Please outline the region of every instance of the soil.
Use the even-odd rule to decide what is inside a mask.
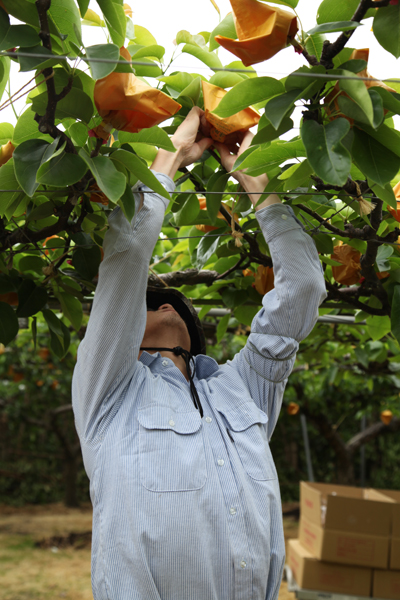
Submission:
[[[42,506],[30,505],[19,508],[0,505],[0,585],[2,600],[54,600],[60,598],[67,600],[93,600],[90,577],[90,554],[92,513],[90,504],[83,505],[78,509],[66,508],[61,503]],[[298,502],[283,505],[285,540],[297,537],[298,527]],[[287,582],[282,582],[278,600],[295,600],[295,595],[287,590]]]

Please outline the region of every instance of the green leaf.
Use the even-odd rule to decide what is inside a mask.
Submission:
[[[307,157],[316,174],[325,182],[334,185],[344,185],[349,175],[351,166],[351,156],[348,151],[340,142],[348,132],[350,128],[349,122],[343,118],[338,118],[324,126],[313,120],[302,121],[301,134],[307,153]]]
[[[362,109],[358,105],[345,95],[339,95],[337,99],[340,111],[355,121],[369,125],[370,121],[369,119]],[[371,99],[373,110],[373,125],[375,129],[382,124],[384,118],[383,103],[379,94],[373,89],[369,89],[368,93]]]
[[[143,183],[155,192],[170,200],[170,196],[162,185],[155,176],[143,162],[141,159],[131,152],[120,149],[112,153],[111,158],[112,162],[117,162],[121,164],[131,172]],[[112,198],[105,192],[108,197],[112,200]],[[123,192],[125,189],[125,181],[124,186]],[[120,194],[118,198],[122,195]]]
[[[28,0],[3,0],[2,4],[8,13],[19,20],[39,28],[39,19],[37,11],[35,6]]]
[[[304,90],[296,89],[279,95],[271,99],[265,106],[265,116],[271,123],[275,129],[278,129],[283,120],[294,108],[294,104],[301,96]]]
[[[357,167],[370,179],[383,187],[394,178],[400,167],[400,157],[395,155],[393,152],[366,133],[358,128],[354,128],[354,140],[352,150],[353,160]]]
[[[189,73],[180,72],[173,75],[161,77],[158,77],[158,80],[163,82],[167,84],[171,88],[179,93],[189,85],[193,79],[193,78]]]
[[[214,194],[206,193],[206,198],[207,212],[209,217],[212,224],[215,224],[221,204],[222,197],[218,194]],[[225,188],[230,175],[226,173],[216,172],[210,178],[207,185],[207,192],[223,192]]]
[[[237,34],[232,12],[231,14],[230,12],[213,30],[210,35],[210,44],[209,42],[210,51],[212,51],[219,47],[219,43],[215,40],[215,36],[220,35],[232,39],[237,39]]]
[[[333,254],[333,242],[329,235],[323,233],[320,233],[312,235],[312,239],[313,239],[316,245],[318,251],[322,254]]]
[[[131,222],[135,213],[135,199],[130,185],[127,183],[125,191],[121,197],[118,201],[119,205],[123,211],[125,216],[129,222]]]
[[[26,47],[30,47],[39,45],[41,41],[36,30],[32,27],[28,25],[12,25],[8,30],[2,42],[0,42],[0,51],[8,50],[8,49],[22,46]]]
[[[86,123],[89,123],[94,111],[93,103],[90,97],[84,92],[76,87],[72,87],[72,88],[65,98],[64,98],[57,103],[56,113],[56,117],[61,120],[67,118],[78,119]],[[32,110],[41,115],[45,115],[48,99],[47,91],[32,98]]]
[[[80,156],[68,153],[64,153],[41,165],[37,172],[37,180],[39,183],[61,188],[71,185],[80,181],[87,171],[87,166]]]
[[[250,327],[254,318],[260,309],[261,308],[257,306],[247,305],[243,305],[236,308],[234,312],[235,318],[241,323]]]
[[[126,179],[124,175],[117,170],[110,159],[102,156],[91,158],[83,148],[79,152],[79,156],[85,161],[96,181],[99,187],[112,202],[117,202],[124,192],[126,185]],[[118,150],[117,152],[123,152],[129,153],[125,151]],[[117,153],[113,153],[114,157]]]
[[[81,16],[82,16],[83,18],[87,11],[89,6],[90,0],[77,0],[78,5]]]
[[[41,68],[42,69],[55,65],[61,61],[56,55],[46,48],[40,45],[30,47],[20,47],[19,51],[24,52],[24,56],[18,56],[18,60],[20,65],[20,71],[25,72]],[[43,59],[36,56],[37,54],[42,55]]]
[[[199,47],[200,48],[205,48],[206,44],[205,39],[202,35],[192,35],[189,31],[185,30],[181,30],[176,34],[175,44],[178,45],[183,43]]]
[[[29,107],[19,118],[16,124],[12,140],[13,144],[16,146],[29,139],[38,138],[45,138],[49,140],[51,139],[49,135],[41,134],[38,130],[38,125],[34,118],[35,114]]]
[[[103,14],[105,21],[113,42],[119,47],[123,46],[124,44],[126,32],[126,17],[124,11],[122,0],[96,0]]]
[[[75,145],[82,146],[86,143],[88,136],[88,129],[82,122],[73,123],[68,129],[67,133],[72,139]]]
[[[197,105],[198,103],[201,92],[201,79],[202,78],[198,77],[192,80],[190,84],[184,89],[182,91],[175,100],[184,106],[186,105],[190,108]]]
[[[137,60],[142,63],[146,63],[146,65],[133,65],[137,76],[144,77],[157,77],[162,74],[162,70],[159,65],[147,58],[142,58]],[[131,59],[134,60],[136,59]]]
[[[247,290],[231,288],[227,288],[220,291],[221,296],[225,305],[229,308],[233,309],[239,306],[248,300],[248,295],[246,291]]]
[[[242,74],[238,73],[223,71],[218,71],[209,79],[209,83],[225,89],[226,88],[230,88],[242,82],[243,80]]]
[[[389,316],[382,316],[370,315],[366,320],[367,330],[373,341],[379,340],[389,333],[391,329],[391,322]]]
[[[283,84],[279,81],[271,77],[258,77],[260,78],[247,79],[238,84],[224,96],[218,106],[213,113],[223,118],[228,117],[252,105],[283,93],[284,89]]]
[[[400,285],[395,285],[394,290],[392,301],[391,318],[391,330],[396,339],[400,344]]]
[[[13,159],[10,159],[7,163],[0,167],[0,189],[5,190],[20,190],[22,191],[11,191],[7,192],[3,191],[0,195],[0,216],[4,216],[6,213],[8,208],[14,204],[23,193],[21,197],[25,196],[21,189],[15,176]]]
[[[55,206],[53,201],[49,201],[41,204],[32,210],[27,217],[26,220],[27,223],[31,221],[39,220],[44,219],[54,214]]]
[[[340,89],[347,93],[350,98],[352,99],[365,115],[370,125],[373,126],[374,122],[374,112],[371,98],[365,85],[364,81],[355,79],[347,80],[341,79],[339,82]],[[349,71],[344,70],[342,74],[353,78],[355,76]]]
[[[28,140],[17,146],[13,153],[15,174],[18,182],[27,195],[31,197],[39,186],[39,184],[36,180],[36,176],[39,168],[48,149],[49,145],[45,140],[33,139],[32,140]]]
[[[157,45],[157,42],[153,35],[144,27],[134,24],[135,37],[134,39],[136,44],[143,46],[148,46]]]
[[[35,314],[43,308],[47,301],[47,292],[43,287],[39,287],[31,280],[25,279],[18,289],[18,294],[19,302],[16,315],[20,318],[29,317]]]
[[[14,311],[11,306],[4,302],[0,302],[0,342],[6,346],[14,339],[18,332],[19,328],[18,319]]]
[[[387,126],[386,124],[383,124],[376,130],[370,127],[359,123],[359,127],[363,130],[371,137],[378,142],[384,146],[394,154],[400,157],[400,132]]]
[[[64,43],[67,51],[71,52],[73,49],[69,42],[73,42],[79,46],[80,45],[81,31],[81,21],[79,11],[74,0],[51,0],[50,7],[47,12],[54,24],[58,33],[67,36],[67,38]],[[75,32],[76,30],[78,33],[78,37]],[[73,51],[72,55],[76,55]]]
[[[307,32],[308,35],[327,33],[334,32],[353,30],[362,25],[361,23],[354,21],[338,21],[334,22],[326,22],[322,24],[318,25]]]
[[[147,46],[142,46],[138,44],[133,45],[128,45],[127,49],[131,56],[133,60],[137,60],[143,57],[157,58],[157,59],[161,60],[165,53],[165,47],[155,44]]]
[[[294,125],[292,119],[289,117],[285,117],[277,129],[276,129],[270,124],[260,129],[253,139],[252,141],[252,145],[256,145],[266,143],[274,140],[293,128]]]
[[[374,86],[374,91],[379,94],[382,99],[384,108],[396,114],[400,114],[400,95],[390,92],[383,88],[378,86]]]
[[[8,123],[1,123],[0,126],[0,145],[3,145],[13,138],[14,128],[12,124]]]
[[[63,358],[68,350],[70,343],[70,334],[68,329],[60,319],[49,309],[44,309],[42,312],[48,326],[50,334],[50,346],[52,350],[59,358]]]
[[[127,143],[139,143],[146,144],[167,150],[170,152],[175,152],[176,150],[169,137],[161,127],[154,126],[154,127],[143,129],[137,133],[132,133],[120,131],[118,135],[118,139],[122,144]]]
[[[326,38],[324,35],[318,34],[314,34],[312,35],[308,35],[305,42],[305,47],[307,51],[310,55],[314,55],[319,61],[320,59],[323,47],[323,44]]]
[[[3,74],[0,80],[0,101],[3,95],[9,79],[11,60],[9,57],[3,57],[0,57],[0,67],[2,70]]]
[[[226,315],[220,319],[219,323],[218,323],[216,331],[217,343],[220,343],[224,336],[228,327],[230,316],[228,313],[227,315]]]
[[[391,185],[388,183],[383,187],[379,186],[379,185],[368,180],[368,184],[374,194],[382,200],[387,204],[393,208],[397,209],[397,201]]]
[[[221,228],[210,232],[205,234],[201,239],[197,247],[196,268],[202,268],[215,252],[218,246],[220,238],[219,233],[225,232],[225,228]]]
[[[377,10],[373,23],[373,32],[377,40],[382,47],[389,52],[396,58],[400,58],[400,4],[392,5]]]
[[[290,7],[294,9],[295,8],[296,8],[299,1],[300,0],[268,0],[270,3],[282,5]],[[267,0],[263,0],[261,1],[266,2]]]
[[[351,59],[339,65],[339,69],[341,70],[345,70],[350,71],[353,73],[358,73],[363,70],[367,68],[367,61],[360,59]]]
[[[85,281],[91,281],[98,273],[101,260],[101,253],[100,249],[96,244],[88,247],[78,247],[74,252],[72,258],[72,265]]]
[[[183,204],[179,211],[175,213],[175,217],[174,219],[177,226],[180,227],[185,225],[189,225],[193,223],[200,211],[200,207],[199,202],[197,198],[194,194],[189,194],[187,195],[182,195]]]
[[[119,46],[112,44],[99,44],[87,47],[86,48],[86,54],[92,75],[93,78],[97,80],[105,77],[115,70],[120,56]],[[115,62],[96,62],[100,59],[106,59]],[[90,59],[98,59],[95,61]]]
[[[292,158],[306,158],[306,151],[301,138],[293,141],[279,140],[274,140],[267,148],[260,147],[247,156],[242,162],[240,157],[236,162],[233,170],[246,169],[248,174],[255,174],[259,171],[266,171],[271,164],[278,164]]]
[[[318,9],[317,20],[318,24],[337,21],[345,21],[350,20],[358,7],[359,3],[359,0],[345,0],[345,2],[339,2],[336,0],[323,0]],[[375,15],[375,9],[369,10],[364,18],[367,18]]]
[[[69,294],[65,293],[59,293],[57,296],[60,301],[62,311],[64,315],[70,322],[77,332],[80,328],[82,323],[83,315],[83,311],[81,302],[75,297]]]
[[[306,183],[313,172],[313,169],[308,160],[305,160],[299,164],[292,167],[283,172],[279,178],[284,180],[284,190],[292,190]]]
[[[195,57],[205,64],[213,70],[218,69],[223,67],[221,62],[217,55],[213,52],[209,52],[197,46],[190,44],[184,44],[186,45],[182,48],[182,52],[187,53]]]

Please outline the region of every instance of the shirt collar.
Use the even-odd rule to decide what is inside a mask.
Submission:
[[[205,355],[199,355],[194,357],[195,365],[195,376],[199,379],[206,379],[212,376],[218,371],[219,367],[215,359]],[[144,365],[149,367],[152,372],[157,373],[161,372],[162,368],[161,365],[161,360],[166,358],[158,352],[151,354],[146,351],[143,351],[139,359]]]

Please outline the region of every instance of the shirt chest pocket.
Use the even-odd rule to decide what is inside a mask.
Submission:
[[[198,410],[186,413],[174,413],[166,407],[151,406],[138,410],[139,430],[140,474],[142,485],[149,490],[156,492],[190,491],[202,488],[205,484],[207,477],[206,463],[201,419]]]
[[[234,410],[225,407],[217,409],[225,419],[230,436],[234,443],[244,469],[251,478],[257,480],[272,480],[278,478],[270,449],[265,425],[268,423],[268,416],[255,405],[254,402],[248,402],[239,406]]]

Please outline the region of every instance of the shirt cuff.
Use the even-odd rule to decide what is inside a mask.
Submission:
[[[164,187],[169,194],[173,193],[175,189],[175,183],[168,175],[151,170],[151,172],[155,175],[158,180]],[[155,193],[151,188],[139,181],[135,185],[132,189],[133,192],[142,192],[146,193],[151,192]]]
[[[300,229],[304,230],[304,227],[295,215],[291,207],[283,204],[278,204],[276,203],[263,208],[257,211],[255,215],[262,229],[266,242],[268,243],[275,237],[294,229]]]

